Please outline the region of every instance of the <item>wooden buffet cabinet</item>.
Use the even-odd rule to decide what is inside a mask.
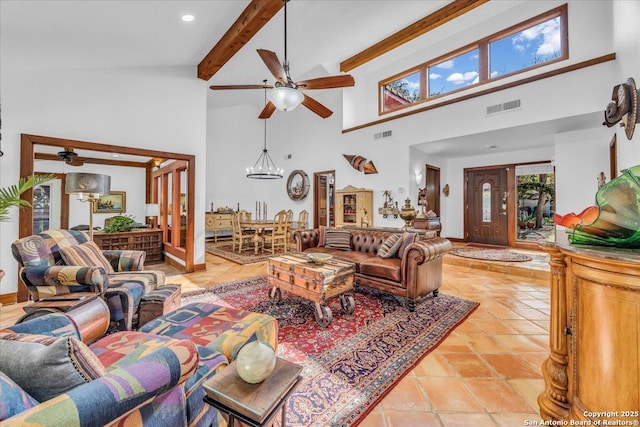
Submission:
[[[361,226],[368,220],[368,226],[373,226],[373,191],[361,188],[357,188],[352,186],[348,186],[343,189],[335,191],[335,227],[341,227],[345,225]]]
[[[163,237],[161,229],[143,229],[134,231],[110,233],[94,232],[93,237],[94,242],[103,250],[142,250],[146,252],[145,264],[150,264],[163,262]]]
[[[232,212],[226,212],[222,213],[216,212],[205,212],[205,231],[212,231],[214,236],[214,240],[216,243],[220,231],[232,231]]]
[[[585,421],[585,425],[598,425],[605,420],[630,422],[632,426],[640,417],[640,251],[588,246],[574,246],[564,243],[543,242],[540,247],[550,254],[551,278],[550,353],[542,368],[546,387],[538,398],[541,416],[544,420]]]

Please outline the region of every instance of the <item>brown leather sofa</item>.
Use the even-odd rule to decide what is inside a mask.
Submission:
[[[324,247],[318,247],[320,233],[319,229],[299,230],[294,233],[294,237],[297,247],[297,251],[302,253],[319,252],[330,253],[334,257],[355,263],[355,279],[357,284],[392,294],[406,300],[407,309],[414,312],[416,302],[430,293],[435,297],[442,283],[442,257],[451,250],[452,246],[450,241],[442,237],[422,238],[407,246],[402,257],[382,258],[377,255],[378,250],[386,239],[393,233],[389,231],[375,231],[364,228],[355,229],[351,228],[350,250],[343,250]]]

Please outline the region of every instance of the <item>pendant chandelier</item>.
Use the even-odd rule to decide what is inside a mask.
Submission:
[[[261,154],[258,158],[254,165],[246,170],[247,172],[246,177],[254,179],[276,179],[283,178],[284,170],[280,168],[277,168],[270,156],[267,149],[267,118],[264,119],[264,147]],[[267,103],[266,88],[265,90],[265,106]],[[266,85],[266,80],[263,81]]]

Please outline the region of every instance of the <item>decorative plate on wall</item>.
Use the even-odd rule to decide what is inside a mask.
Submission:
[[[307,195],[309,190],[310,184],[309,179],[306,173],[302,170],[295,170],[290,173],[288,178],[286,186],[288,195],[291,200],[300,200],[304,199]]]

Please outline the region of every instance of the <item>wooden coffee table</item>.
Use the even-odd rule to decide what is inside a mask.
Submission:
[[[274,370],[263,382],[256,384],[247,383],[238,376],[235,360],[219,373],[203,383],[207,394],[203,400],[229,416],[228,427],[234,427],[237,420],[254,427],[266,426],[273,420],[279,411],[281,411],[281,427],[286,426],[286,410],[285,403],[302,379],[300,375],[302,367],[278,357]]]
[[[268,261],[268,277],[270,287],[269,296],[272,303],[277,303],[281,301],[281,289],[314,302],[315,306],[315,319],[319,326],[326,327],[331,323],[333,316],[331,310],[326,304],[327,299],[339,296],[342,310],[344,314],[352,314],[355,309],[355,300],[350,293],[353,289],[355,270],[353,263],[340,260],[334,258],[322,265],[315,264],[308,260],[305,254],[296,253],[272,257]]]

